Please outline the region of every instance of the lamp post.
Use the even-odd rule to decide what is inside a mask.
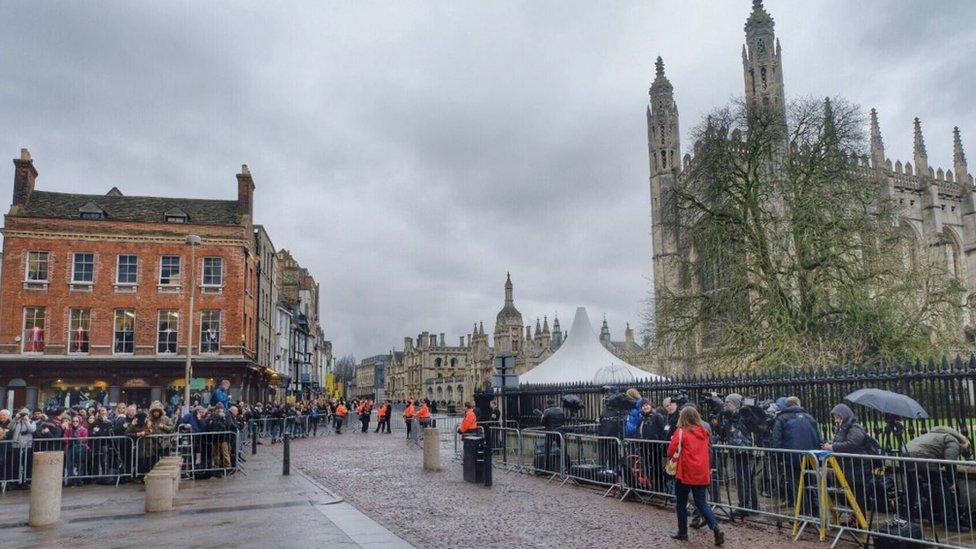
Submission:
[[[193,324],[193,317],[195,286],[195,247],[202,244],[201,238],[197,235],[190,234],[186,236],[185,243],[191,248],[191,257],[189,283],[189,297],[187,321],[186,357],[185,366],[184,414],[190,413],[190,383],[192,372],[191,358],[192,354]]]

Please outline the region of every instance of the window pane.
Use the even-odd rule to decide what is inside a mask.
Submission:
[[[218,310],[207,310],[201,312],[201,318],[200,353],[218,353],[220,342],[220,322],[221,312]]]
[[[177,353],[178,323],[178,312],[174,310],[160,310],[158,320],[157,353]]]
[[[69,352],[74,353],[89,353],[90,316],[90,309],[71,309],[69,321]]]
[[[119,309],[115,311],[114,332],[114,353],[134,353],[134,329],[135,311],[131,309]]]
[[[27,281],[48,281],[49,252],[41,251],[30,251],[28,254],[27,277]]]
[[[216,257],[206,257],[203,261],[203,285],[219,286],[222,282],[222,258]]]
[[[45,339],[45,311],[43,307],[26,307],[24,315],[24,333],[23,337],[24,345],[25,352],[43,352]]]
[[[73,261],[73,282],[93,282],[93,253],[75,253]]]
[[[180,283],[180,256],[163,256],[161,259],[160,284],[163,285],[175,285]]]
[[[117,283],[122,284],[133,284],[137,283],[137,278],[138,260],[136,255],[118,255]]]

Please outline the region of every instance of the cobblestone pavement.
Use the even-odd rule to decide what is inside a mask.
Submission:
[[[676,528],[673,510],[602,497],[602,491],[569,485],[561,487],[542,478],[521,474],[507,474],[495,469],[493,488],[463,482],[460,461],[452,461],[453,453],[448,444],[442,447],[442,472],[429,472],[422,470],[422,451],[414,445],[408,445],[402,432],[389,435],[348,432],[343,434],[295,441],[292,446],[292,463],[405,540],[422,547],[587,547],[712,546],[712,536],[708,529],[690,531],[691,543],[679,544],[668,537]],[[782,547],[799,548],[826,547],[813,542],[790,543],[787,528],[778,531],[736,524],[724,526],[727,547]]]

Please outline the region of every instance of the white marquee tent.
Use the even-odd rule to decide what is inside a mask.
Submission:
[[[658,376],[635,367],[623,361],[604,348],[593,329],[585,308],[578,307],[567,339],[549,358],[519,377],[519,384],[573,383],[578,382],[611,383],[625,383],[641,379],[664,379]]]

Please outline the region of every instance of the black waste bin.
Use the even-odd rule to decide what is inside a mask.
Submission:
[[[484,483],[484,468],[483,462],[485,454],[484,449],[485,441],[483,436],[466,436],[463,440],[463,477],[466,482],[479,483]]]

